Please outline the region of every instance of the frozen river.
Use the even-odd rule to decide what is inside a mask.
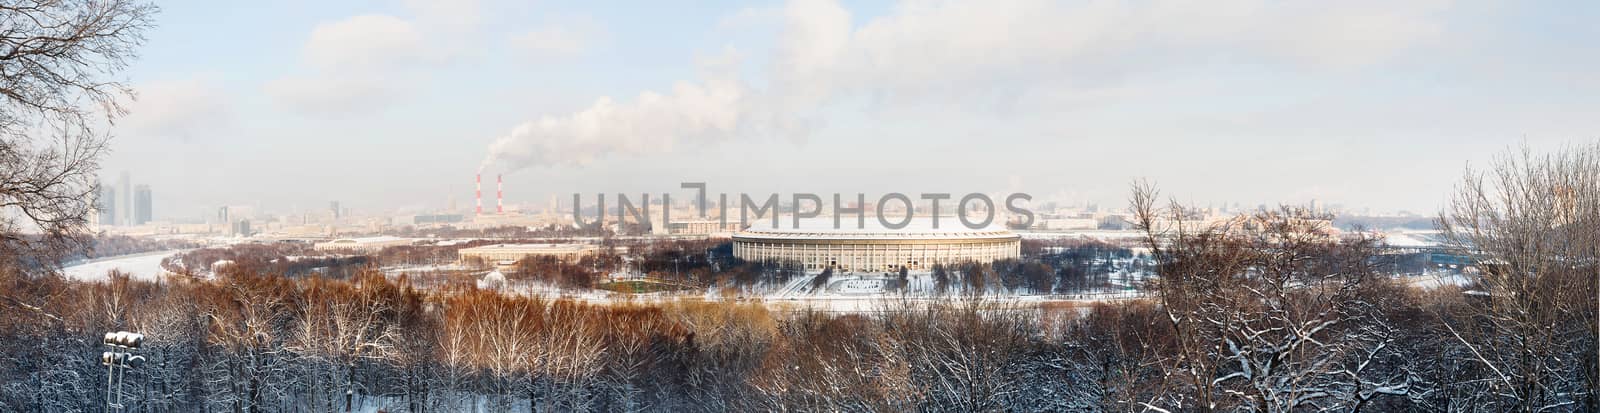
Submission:
[[[152,281],[157,279],[164,271],[160,265],[164,258],[175,255],[180,250],[170,250],[105,258],[73,265],[63,269],[63,274],[70,279],[85,281],[98,281],[105,280],[109,271],[116,269],[128,274],[134,279]]]

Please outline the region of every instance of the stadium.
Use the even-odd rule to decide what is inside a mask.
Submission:
[[[977,229],[968,228],[954,217],[939,217],[939,229],[933,228],[932,218],[915,218],[903,229],[887,229],[869,216],[864,228],[856,228],[855,216],[841,219],[841,229],[834,229],[830,218],[802,219],[797,227],[789,218],[783,218],[775,228],[770,221],[761,221],[733,235],[734,256],[749,261],[791,261],[799,263],[808,271],[819,271],[829,268],[844,272],[897,272],[902,268],[912,271],[931,269],[935,264],[952,264],[969,261],[986,262],[1020,257],[1020,236],[998,225]]]

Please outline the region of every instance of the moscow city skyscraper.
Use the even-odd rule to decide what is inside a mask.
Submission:
[[[117,187],[117,192],[122,195],[119,198],[120,203],[116,204],[117,222],[124,225],[131,223],[133,220],[132,208],[133,209],[132,185],[130,173],[124,170],[120,175]]]
[[[134,194],[134,218],[132,222],[133,225],[142,225],[151,221],[152,213],[151,202],[151,192],[148,185],[137,185]]]

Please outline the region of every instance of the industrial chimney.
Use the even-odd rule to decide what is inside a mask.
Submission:
[[[497,173],[497,214],[504,214],[503,205],[503,179],[501,175]]]
[[[481,185],[481,174],[477,174],[475,180],[476,180],[475,185],[476,214],[481,216],[482,212]]]

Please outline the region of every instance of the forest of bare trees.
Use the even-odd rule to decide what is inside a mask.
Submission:
[[[1594,226],[1592,192],[1572,191],[1595,180],[1550,171],[1584,167],[1588,155],[1567,153],[1551,157],[1517,155],[1494,165],[1487,174],[1472,173],[1442,224],[1481,261],[1482,282],[1424,290],[1398,285],[1383,272],[1378,238],[1329,230],[1326,217],[1290,206],[1221,222],[1189,222],[1180,203],[1161,203],[1153,186],[1138,185],[1132,198],[1155,267],[1154,298],[1083,306],[1028,306],[954,297],[939,305],[886,299],[884,312],[857,314],[778,310],[761,303],[687,301],[595,303],[510,295],[464,286],[418,289],[404,277],[386,277],[370,267],[348,278],[286,277],[264,262],[239,262],[210,282],[176,278],[160,284],[118,278],[91,285],[47,276],[9,276],[0,287],[10,303],[0,322],[5,331],[0,379],[0,409],[11,411],[95,411],[105,390],[93,337],[113,329],[145,332],[150,362],[132,377],[135,411],[342,411],[359,408],[399,411],[681,411],[776,410],[893,411],[1299,411],[1593,411],[1597,405]],[[995,265],[946,282],[1009,283],[1007,276],[1006,265]]]

